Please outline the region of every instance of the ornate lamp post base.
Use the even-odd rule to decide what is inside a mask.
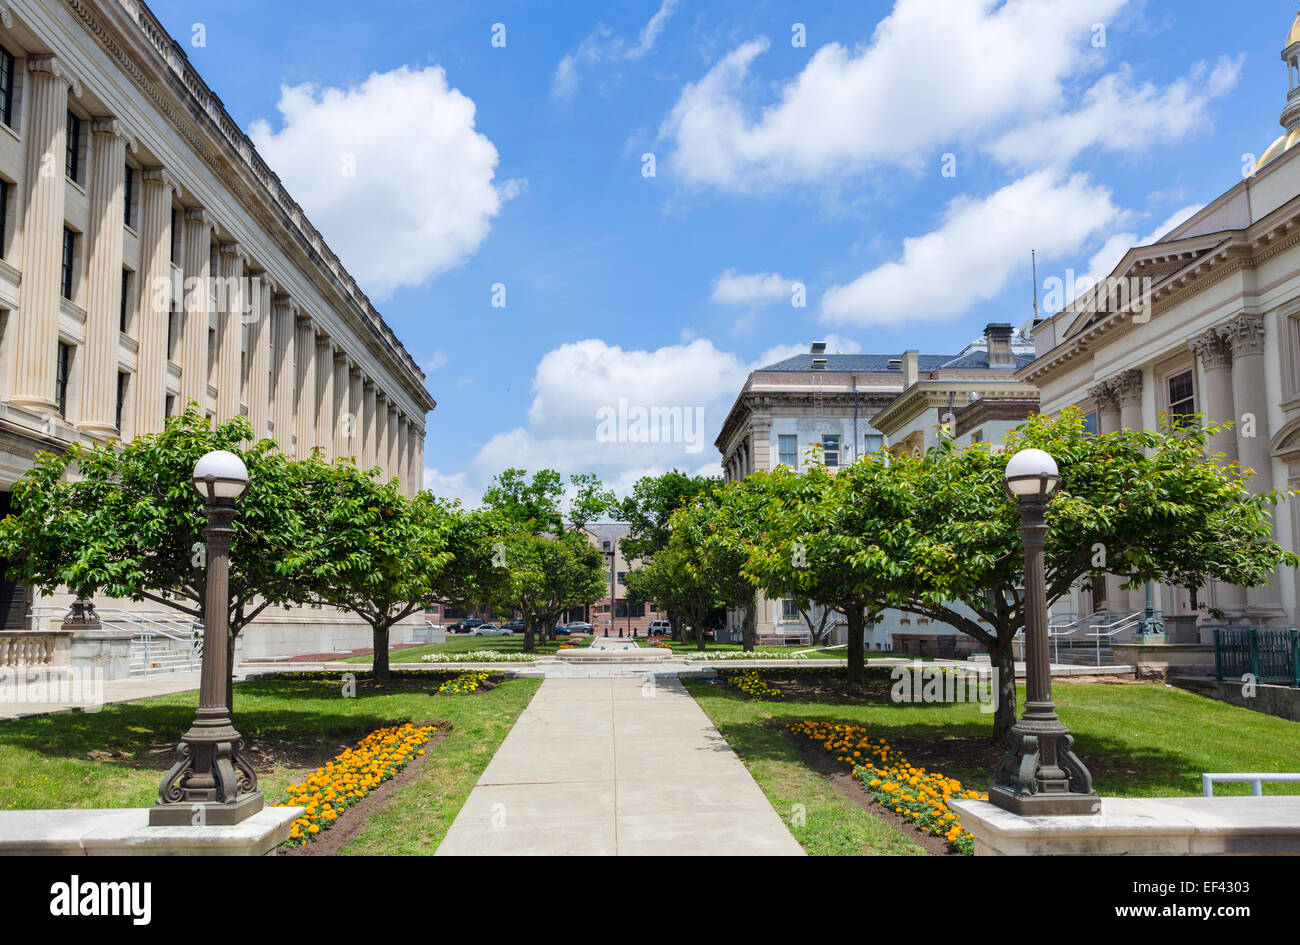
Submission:
[[[150,809],[149,826],[234,826],[264,809],[264,797],[259,791],[239,797],[234,803],[216,802],[190,802],[164,805],[159,804]]]
[[[1073,738],[1059,722],[1054,730],[1023,722],[1011,728],[1010,739],[1012,748],[1000,761],[989,791],[989,801],[996,806],[1022,816],[1086,815],[1099,812],[1101,801],[1093,789],[1090,773],[1071,749]]]

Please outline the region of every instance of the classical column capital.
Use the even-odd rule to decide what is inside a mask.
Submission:
[[[334,359],[336,364],[343,364],[351,367],[351,360],[347,353],[341,348],[335,348],[334,353]]]
[[[1128,406],[1140,405],[1142,397],[1143,377],[1141,371],[1136,369],[1123,372],[1109,381],[1109,386],[1113,396],[1121,407]]]
[[[1264,320],[1260,315],[1242,315],[1231,322],[1221,327],[1220,331],[1225,341],[1230,344],[1234,358],[1263,354],[1265,342]]]
[[[250,256],[240,243],[233,241],[218,243],[219,254],[223,256],[231,256],[242,261],[247,268],[251,261]]]
[[[185,209],[184,216],[186,223],[202,227],[210,231],[215,229],[215,221],[205,208],[199,207],[194,207]]]
[[[138,144],[134,136],[127,130],[120,120],[113,116],[99,116],[91,119],[91,134],[106,136],[123,139],[130,151],[138,153]]]
[[[1212,328],[1197,336],[1188,343],[1188,347],[1201,361],[1203,368],[1207,371],[1230,368],[1232,361],[1232,347],[1223,336],[1219,329]]]
[[[52,55],[28,58],[26,68],[29,73],[44,73],[62,80],[72,91],[74,96],[79,99],[82,97],[82,88],[80,82],[68,69],[65,63],[60,59]]]
[[[141,176],[143,181],[147,184],[157,184],[169,188],[174,196],[178,198],[184,195],[181,186],[176,179],[165,167],[158,165],[143,168]]]
[[[1099,411],[1118,410],[1118,404],[1111,381],[1104,381],[1089,389],[1089,395],[1096,403]]]

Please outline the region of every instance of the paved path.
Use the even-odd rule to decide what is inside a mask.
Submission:
[[[164,674],[108,681],[79,678],[75,681],[52,681],[44,674],[22,674],[0,675],[0,721],[4,720],[77,711],[96,712],[104,706],[197,690],[200,682],[200,673],[196,671]],[[252,670],[241,667],[234,675],[235,682],[241,682],[249,676],[265,672],[263,668]]]
[[[649,676],[546,680],[494,756],[438,849],[437,855],[800,855],[802,850],[746,769],[676,677]]]

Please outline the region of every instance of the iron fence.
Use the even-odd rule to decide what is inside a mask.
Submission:
[[[1249,673],[1258,682],[1300,688],[1300,630],[1215,627],[1213,631],[1216,680],[1239,679]]]

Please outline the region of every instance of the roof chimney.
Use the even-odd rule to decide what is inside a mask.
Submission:
[[[812,343],[810,353],[813,355],[822,355],[826,353],[827,342],[821,341]]]
[[[919,351],[915,349],[911,349],[904,352],[903,359],[904,388],[909,387],[918,381],[919,371]]]
[[[1011,344],[1012,333],[1013,329],[1010,323],[988,323],[985,329],[985,339],[987,344],[988,360],[989,367],[1015,367],[1015,358]]]

